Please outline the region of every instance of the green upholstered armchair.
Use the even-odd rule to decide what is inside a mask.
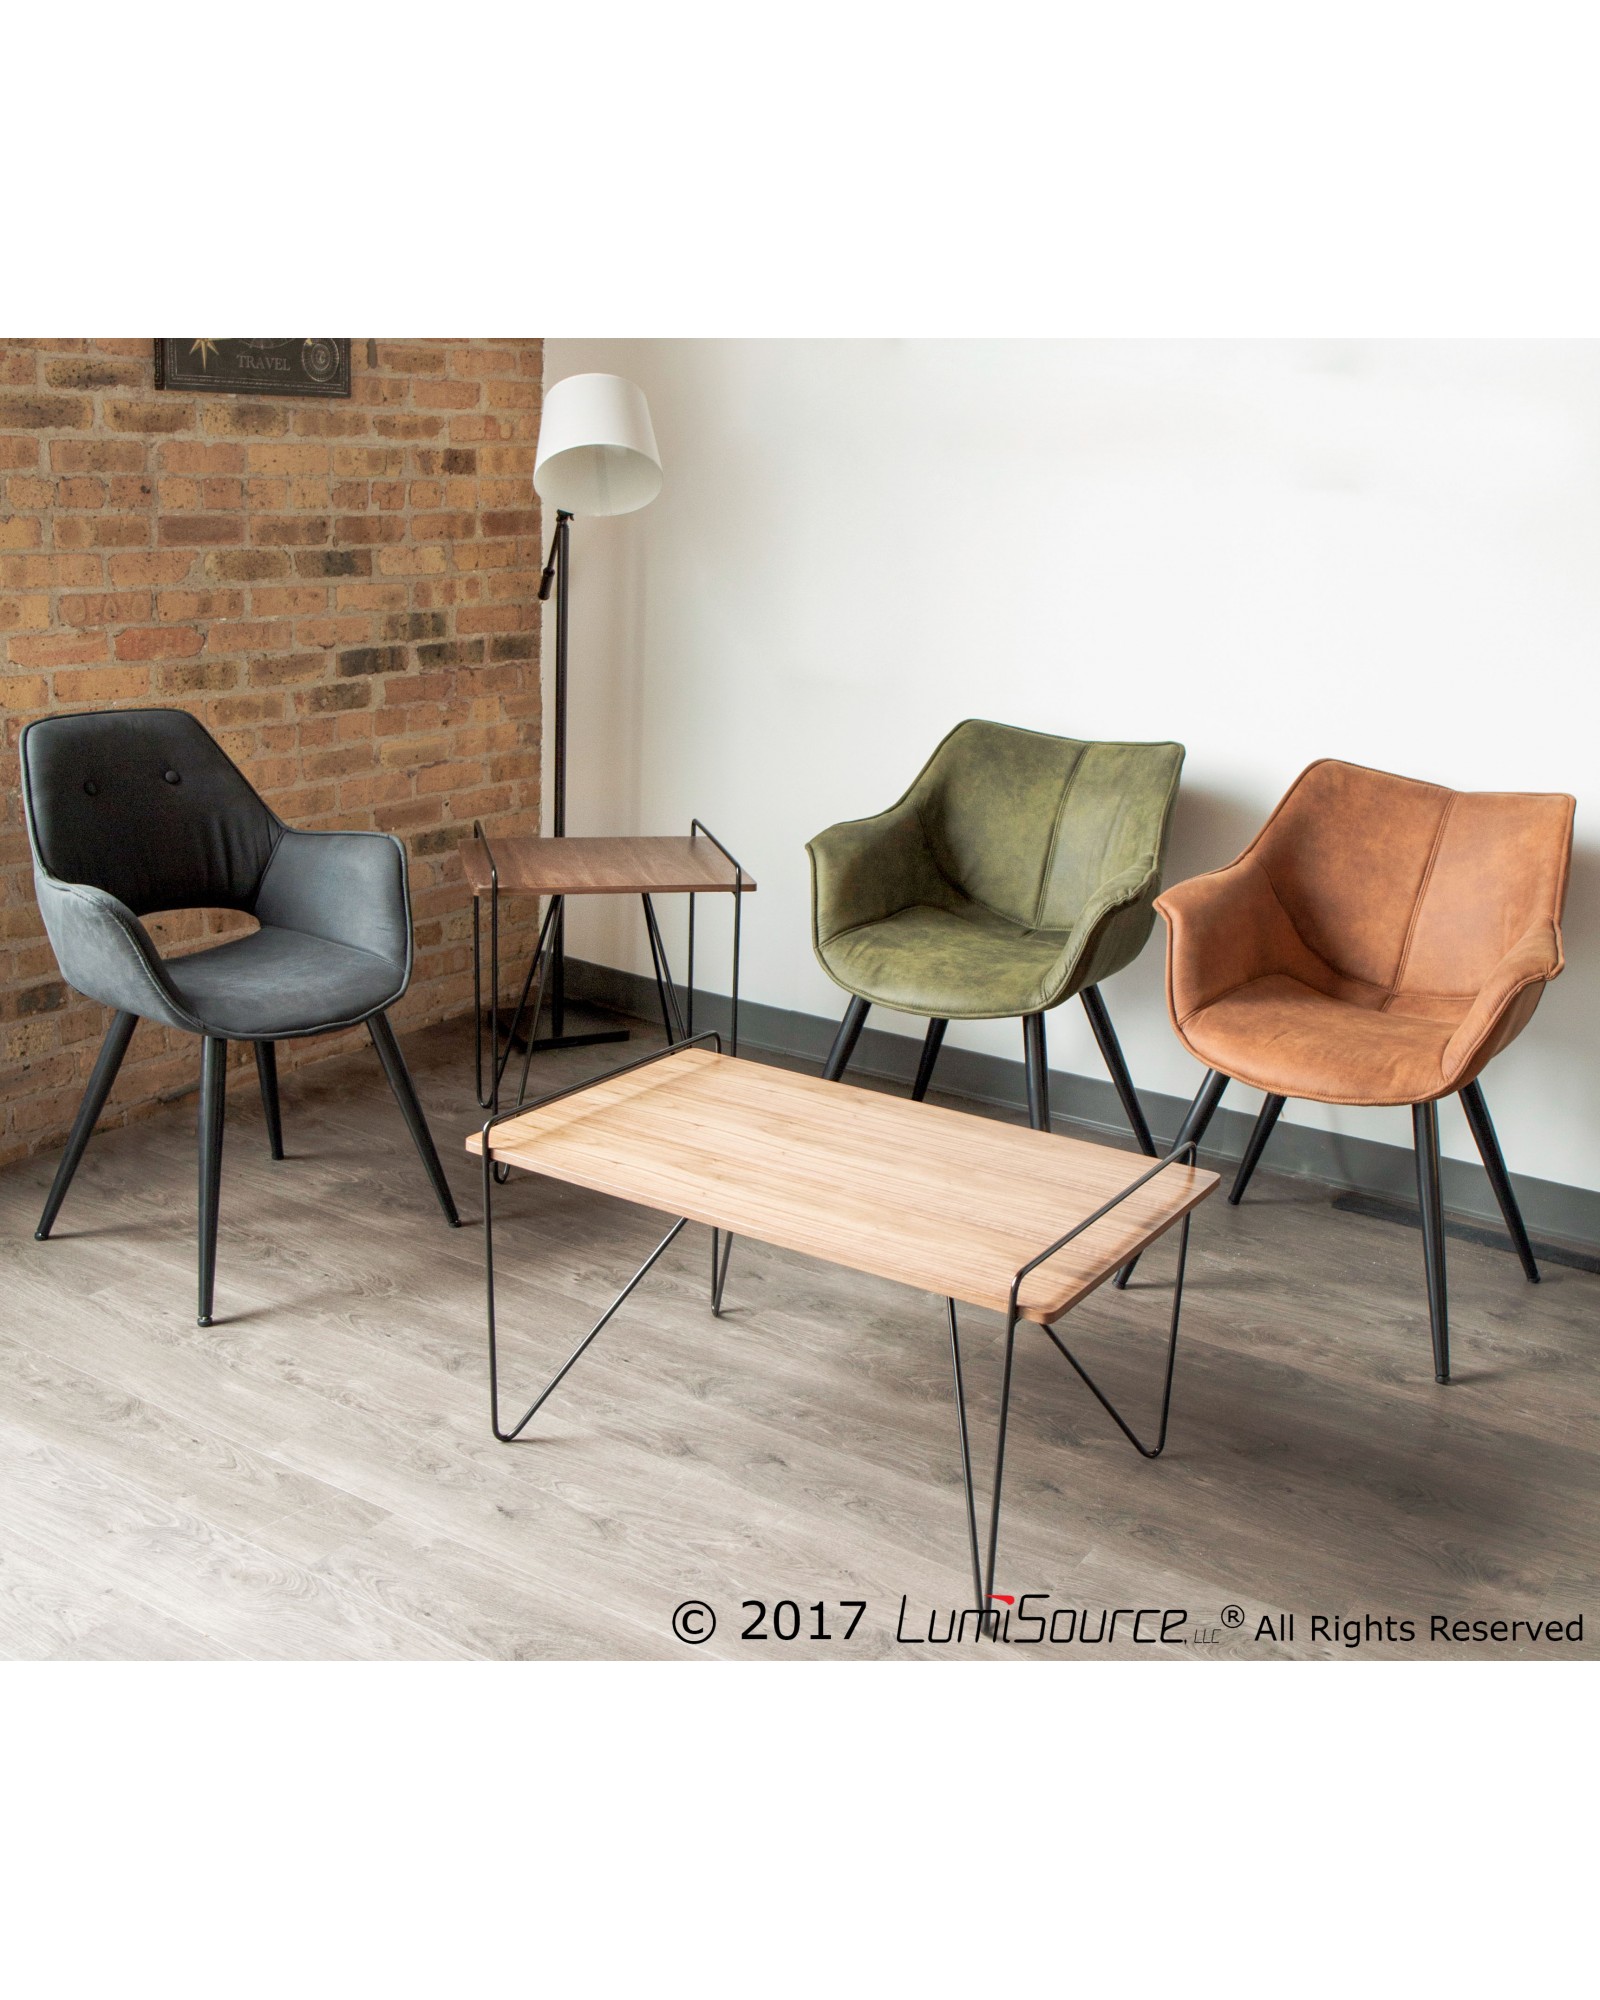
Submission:
[[[1049,1129],[1044,1012],[1078,993],[1139,1146],[1153,1157],[1155,1149],[1098,986],[1136,957],[1151,934],[1169,821],[1185,750],[1180,744],[1082,742],[971,719],[952,729],[899,802],[876,817],[834,825],[807,844],[813,868],[813,944],[824,970],[852,996],[824,1070],[831,1080],[843,1074],[873,1002],[929,1018],[913,1096],[925,1095],[948,1020],[1022,1017],[1031,1123]]]

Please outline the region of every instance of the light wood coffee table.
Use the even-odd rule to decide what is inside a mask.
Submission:
[[[721,1054],[716,1037],[703,1037],[487,1122],[465,1142],[482,1160],[492,1427],[501,1442],[516,1439],[591,1342],[690,1221],[712,1228],[711,1310],[720,1312],[728,1258],[718,1239],[736,1233],[937,1294],[946,1300],[976,1606],[986,1612],[993,1591],[1014,1351],[1019,1325],[1042,1328],[1142,1455],[1159,1456],[1166,1438],[1191,1210],[1215,1188],[1219,1176],[1195,1166],[1193,1146],[1130,1177],[1136,1155]],[[507,1430],[500,1418],[495,1306],[492,1198],[495,1166],[522,1169],[663,1211],[679,1218],[521,1418]],[[1141,1442],[1062,1341],[1055,1323],[1175,1224],[1180,1230],[1159,1426],[1154,1443]],[[1001,1313],[1005,1319],[1004,1367],[985,1563],[981,1565],[957,1314],[958,1303]]]

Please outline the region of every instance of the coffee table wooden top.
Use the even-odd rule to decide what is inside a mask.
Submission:
[[[702,836],[496,837],[491,844],[501,892],[558,895],[733,892],[736,882],[735,868],[712,841]],[[488,894],[491,884],[489,857],[478,838],[469,836],[460,846],[466,879],[474,894]],[[742,880],[743,891],[754,891],[757,883],[747,873]]]
[[[1144,1157],[691,1047],[509,1120],[490,1133],[493,1159],[974,1305],[1005,1312],[1015,1271],[1149,1168]],[[1050,1324],[1200,1202],[1219,1182],[1210,1171],[1174,1164],[1023,1281],[1020,1316]],[[466,1149],[481,1154],[481,1134],[473,1133]]]

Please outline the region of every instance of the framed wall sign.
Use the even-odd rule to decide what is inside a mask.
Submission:
[[[183,338],[155,340],[155,386],[159,389],[235,394],[347,397],[351,394],[351,341],[347,339],[314,339]]]

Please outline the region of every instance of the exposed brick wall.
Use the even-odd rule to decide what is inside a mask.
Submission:
[[[492,830],[537,831],[540,746],[537,579],[539,522],[530,482],[542,384],[539,341],[354,341],[350,401],[156,393],[151,340],[0,340],[0,692],[5,818],[0,830],[0,1163],[61,1141],[109,1016],[63,987],[36,909],[20,805],[16,740],[26,721],[52,711],[134,705],[181,706],[201,717],[285,821],[309,827],[380,828],[403,836],[409,854],[417,969],[397,1025],[428,1023],[470,1007],[470,912],[454,848],[476,815]],[[118,1123],[196,1086],[196,1039],[140,1025],[104,1122]],[[211,942],[243,921],[219,912],[150,926],[165,951]],[[360,1031],[281,1047],[284,1069],[365,1040]]]

